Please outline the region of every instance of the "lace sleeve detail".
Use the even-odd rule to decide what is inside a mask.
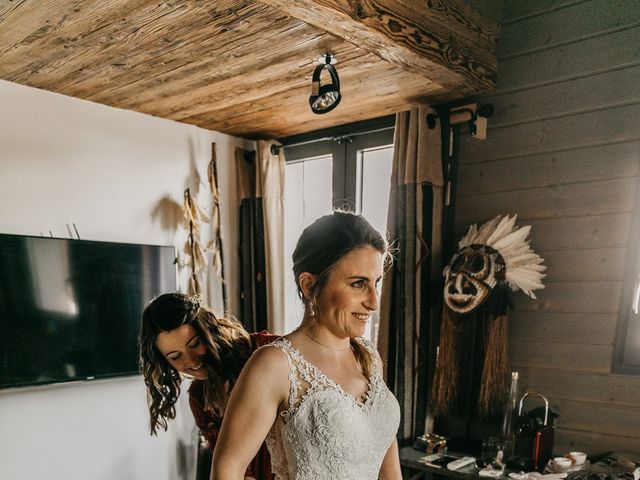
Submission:
[[[285,339],[279,339],[260,348],[275,347],[282,351],[286,358],[289,366],[288,381],[289,379],[289,393],[287,403],[288,407],[279,414],[287,421],[290,416],[294,411],[298,400],[298,394],[300,387],[293,360],[290,351],[287,347],[288,343],[283,340]]]

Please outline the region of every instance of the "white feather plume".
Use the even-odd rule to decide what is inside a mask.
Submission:
[[[483,244],[491,247],[503,257],[506,267],[506,280],[513,291],[521,290],[532,298],[536,298],[533,290],[545,288],[541,281],[546,275],[542,273],[546,270],[546,266],[542,265],[543,259],[533,251],[527,238],[531,230],[531,226],[515,227],[517,215],[507,216],[497,216],[478,227],[475,224],[471,225],[467,233],[459,242],[459,249],[474,244]]]

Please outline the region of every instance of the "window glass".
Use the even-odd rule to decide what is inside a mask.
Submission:
[[[288,333],[297,327],[302,319],[303,307],[298,295],[292,271],[293,265],[291,257],[295,248],[297,241],[304,228],[320,216],[330,213],[332,208],[332,155],[326,155],[302,160],[287,164],[285,171],[285,200],[284,205],[285,239],[285,331]]]
[[[358,211],[380,232],[386,236],[386,231],[393,153],[393,146],[363,150],[359,152],[357,174],[358,178],[357,201]],[[376,312],[369,324],[365,334],[366,338],[377,344],[379,321],[379,316]]]
[[[360,213],[381,233],[385,234],[386,228],[393,154],[393,146],[360,151],[359,172],[360,170],[359,189],[360,193],[358,205]]]
[[[621,301],[617,338],[614,353],[614,372],[620,373],[640,375],[640,248],[634,249],[630,246],[627,256],[628,265],[634,265],[636,268],[628,268]],[[640,245],[640,204],[635,207],[639,210],[635,215],[636,218],[630,240],[631,245]]]

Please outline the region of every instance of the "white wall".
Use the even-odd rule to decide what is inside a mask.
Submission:
[[[82,239],[183,246],[185,234],[181,227],[175,230],[155,214],[161,204],[182,203],[184,188],[200,189],[199,202],[207,211],[210,207],[206,171],[213,141],[217,146],[219,181],[221,189],[225,259],[236,253],[237,221],[236,179],[232,161],[235,146],[251,147],[246,141],[215,132],[0,81],[0,232],[7,233],[69,237],[67,224],[75,223]],[[169,432],[149,437],[144,384],[140,375],[128,378],[24,389],[0,391],[0,480],[35,479],[174,479],[193,478],[194,426],[184,394],[181,399],[177,419],[170,424]],[[237,312],[237,271],[228,259],[225,266],[227,283],[232,287],[230,309]]]

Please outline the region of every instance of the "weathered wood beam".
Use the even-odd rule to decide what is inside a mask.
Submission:
[[[300,20],[338,36],[406,70],[418,73],[448,89],[461,89],[467,93],[490,90],[495,87],[496,67],[496,48],[499,26],[496,21],[486,18],[461,0],[414,0],[410,1],[394,0],[258,0]]]

